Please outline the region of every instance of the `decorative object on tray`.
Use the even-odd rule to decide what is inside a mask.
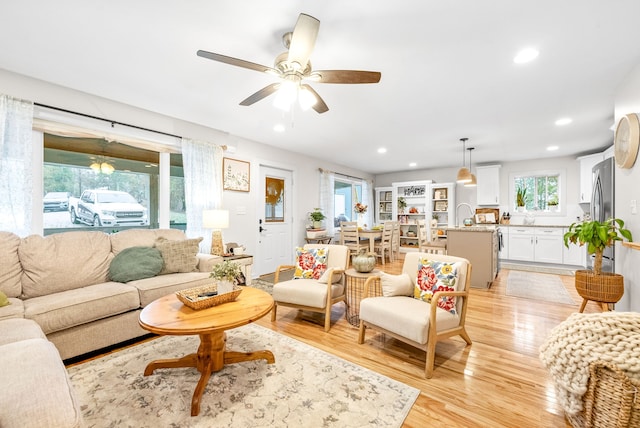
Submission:
[[[353,255],[351,262],[353,266],[356,271],[362,273],[366,273],[370,272],[374,269],[376,262],[376,257],[375,253],[368,252],[363,248],[357,255]]]
[[[218,294],[218,284],[211,284],[208,285],[187,289],[176,292],[176,297],[184,304],[192,309],[198,310],[212,307],[221,304],[233,301],[239,296],[242,291],[241,286],[232,286],[232,291]]]
[[[608,272],[602,272],[602,259],[605,248],[614,245],[615,241],[621,241],[625,239],[632,241],[632,235],[630,231],[624,228],[624,221],[617,219],[609,219],[603,222],[597,220],[574,223],[570,226],[568,232],[564,234],[564,244],[568,248],[570,243],[582,245],[586,244],[588,254],[595,254],[593,270],[576,270],[575,275],[575,284],[577,292],[584,299],[579,312],[583,312],[588,300],[600,302],[604,310],[608,310],[608,303],[616,303],[624,294],[624,279],[622,275]]]
[[[234,288],[234,281],[242,272],[240,264],[230,261],[224,261],[221,263],[214,265],[210,277],[214,279],[217,286],[217,291],[221,294],[232,292]]]

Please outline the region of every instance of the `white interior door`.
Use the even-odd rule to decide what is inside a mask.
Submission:
[[[293,204],[292,197],[293,193],[292,188],[292,171],[261,165],[260,170],[260,194],[265,196],[260,198],[261,202],[258,208],[259,215],[257,229],[259,235],[257,256],[254,260],[254,266],[257,275],[261,275],[274,272],[279,265],[289,264],[293,263],[292,228],[292,210]]]

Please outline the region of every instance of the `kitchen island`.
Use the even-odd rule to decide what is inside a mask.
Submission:
[[[447,228],[447,254],[450,255],[465,258],[470,261],[472,267],[471,280],[471,287],[476,288],[489,288],[497,275],[498,271],[498,258],[499,242],[498,237],[499,229],[495,226],[464,226],[460,227]]]

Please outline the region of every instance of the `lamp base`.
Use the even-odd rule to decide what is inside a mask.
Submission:
[[[212,237],[210,253],[213,255],[222,256],[224,253],[222,234],[223,233],[219,230],[214,230],[212,233]]]

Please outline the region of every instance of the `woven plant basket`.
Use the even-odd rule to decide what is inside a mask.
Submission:
[[[573,416],[566,415],[573,428],[617,428],[636,427],[640,426],[640,383],[632,380],[614,364],[601,361],[597,361],[590,364],[590,374],[587,391],[583,397],[584,410]]]
[[[603,272],[597,276],[592,270],[577,270],[575,273],[575,286],[579,295],[585,299],[598,302],[611,303],[617,303],[624,294],[624,278],[622,275],[608,272]]]

